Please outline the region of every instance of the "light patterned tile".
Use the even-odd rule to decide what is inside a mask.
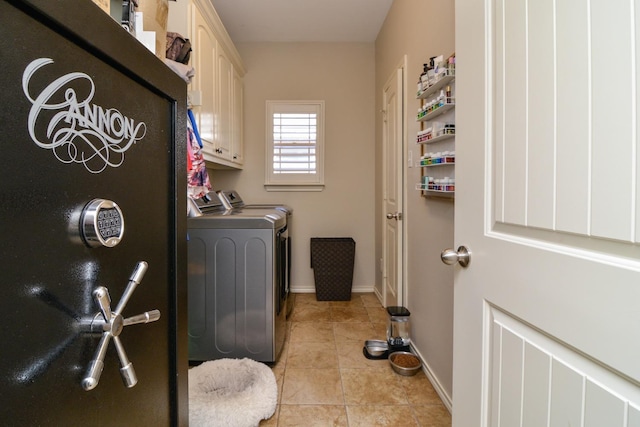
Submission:
[[[293,322],[291,330],[290,341],[291,343],[312,342],[322,342],[334,344],[335,343],[334,332],[334,327],[332,322]]]
[[[339,365],[341,369],[352,368],[352,369],[373,368],[380,368],[387,367],[389,362],[385,359],[377,360],[366,358],[363,353],[364,342],[360,341],[346,341],[340,342],[337,347]]]
[[[374,323],[386,323],[389,318],[388,313],[385,308],[377,307],[366,307],[366,308],[370,321]]]
[[[291,343],[288,356],[287,364],[287,368],[312,368],[321,369],[338,367],[338,361],[335,343],[309,342],[300,342],[298,343]]]
[[[352,341],[354,340],[361,341],[363,345],[366,340],[374,339],[375,332],[370,322],[336,322],[332,324],[336,343],[341,343],[345,341]]]
[[[331,312],[331,318],[333,322],[370,322],[366,309],[363,307],[332,307]]]
[[[347,301],[329,301],[330,306],[333,307],[364,307],[362,300],[358,294],[352,294],[351,299]]]
[[[288,337],[285,340],[283,347],[279,356],[276,362],[272,366],[272,368],[280,367],[284,369],[286,365],[288,352],[288,349],[290,345]]]
[[[347,405],[347,414],[349,422],[349,427],[373,427],[377,426],[394,427],[402,427],[419,426],[413,414],[410,406],[406,405],[399,405],[353,406]]]
[[[294,306],[294,310],[299,306],[310,306],[308,305],[319,307],[327,307],[329,306],[328,302],[322,301],[318,301],[316,297],[315,293],[297,293],[295,297]]]
[[[286,369],[281,402],[282,405],[289,404],[310,404],[333,405],[344,405],[344,398],[342,390],[340,373],[338,369],[302,369],[289,367]]]
[[[341,369],[340,372],[344,391],[345,401],[347,405],[404,405],[408,404],[405,392],[394,375],[396,375],[387,365],[383,368],[353,369]]]
[[[313,305],[296,305],[290,319],[294,322],[331,322],[331,312],[330,307],[321,307]]]
[[[387,340],[387,323],[381,323],[373,322],[372,325],[374,329],[375,340],[376,339]]]
[[[443,404],[438,404],[440,405],[413,406],[412,409],[420,425],[424,427],[450,427],[452,423],[451,415]]]
[[[348,427],[346,410],[344,406],[332,405],[281,405],[278,427],[298,427],[302,426],[309,427],[322,427],[326,426],[339,427]]]
[[[334,426],[345,427],[386,425],[401,427],[417,425],[427,427],[451,427],[451,416],[422,371],[412,377],[399,376],[390,369],[387,360],[369,360],[362,353],[365,340],[372,339],[386,340],[387,313],[373,293],[353,294],[351,301],[317,301],[314,294],[295,294],[294,314],[288,321],[288,333],[283,351],[278,362],[272,366],[278,387],[278,405],[275,413],[271,418],[260,423],[260,427],[293,426]]]
[[[382,307],[382,305],[377,296],[373,293],[368,293],[366,294],[362,294],[361,297],[360,297],[365,307]]]
[[[433,405],[442,404],[442,401],[423,371],[419,371],[415,376],[402,376],[398,375],[398,378],[402,387],[405,391],[408,397],[410,404],[417,405]]]

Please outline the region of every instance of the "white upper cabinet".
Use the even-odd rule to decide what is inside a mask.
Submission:
[[[218,50],[217,55],[218,96],[217,135],[217,154],[227,159],[231,158],[232,144],[232,116],[233,112],[232,108],[233,104],[233,66],[223,50]]]
[[[191,57],[191,64],[196,69],[196,73],[190,85],[189,98],[192,104],[192,110],[197,123],[205,152],[214,152],[216,146],[214,133],[216,109],[215,101],[218,97],[216,92],[217,68],[214,63],[217,55],[217,46],[215,37],[202,14],[197,7],[192,7],[193,22],[191,39],[193,51]]]
[[[232,107],[233,111],[232,118],[232,139],[234,143],[232,147],[232,158],[235,163],[243,164],[244,160],[243,153],[243,91],[243,78],[236,69],[234,69],[233,76],[233,103]]]
[[[195,75],[189,87],[189,98],[202,140],[204,157],[210,168],[242,168],[243,160],[243,99],[243,85],[244,67],[237,51],[212,5],[206,0],[191,0],[187,2],[170,2],[168,30],[175,31],[187,36],[192,43],[191,64],[195,69]]]

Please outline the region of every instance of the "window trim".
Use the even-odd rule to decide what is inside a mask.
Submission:
[[[264,186],[267,191],[322,191],[324,187],[324,181],[325,111],[325,105],[324,100],[266,100],[266,107],[265,180]],[[273,174],[274,143],[273,136],[273,113],[294,113],[301,110],[317,113],[316,157],[316,174]]]

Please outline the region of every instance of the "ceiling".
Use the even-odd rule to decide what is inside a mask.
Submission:
[[[210,0],[217,12],[234,43],[257,42],[374,42],[393,1],[394,0]]]

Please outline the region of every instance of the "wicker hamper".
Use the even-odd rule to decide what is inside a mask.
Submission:
[[[337,237],[330,238],[311,238],[311,267],[314,271],[314,278],[316,290],[316,299],[319,301],[347,301],[351,299],[351,292],[353,276],[355,251],[355,242],[353,238]]]

